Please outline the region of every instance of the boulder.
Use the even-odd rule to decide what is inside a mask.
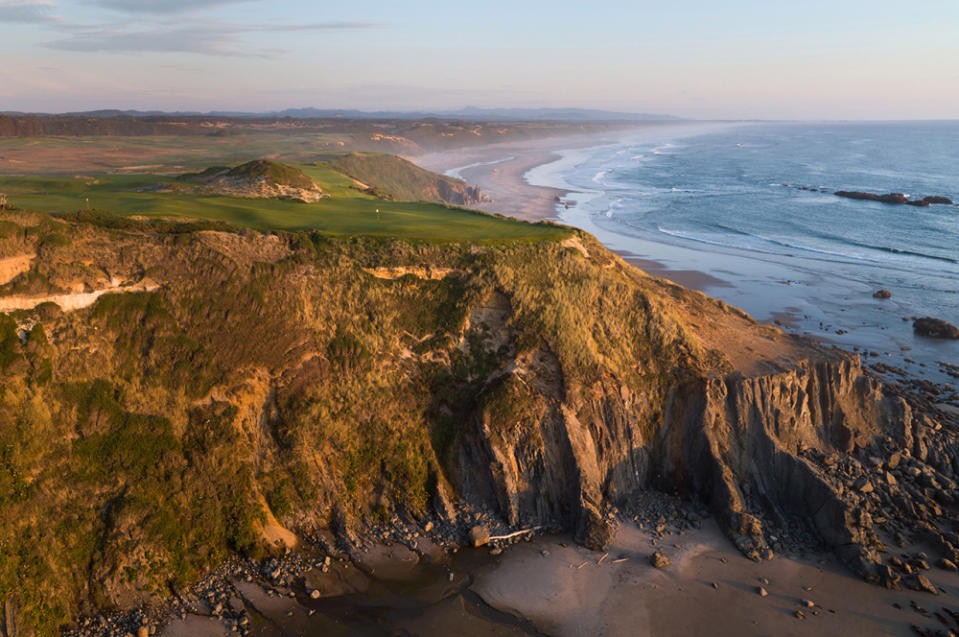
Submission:
[[[930,317],[914,318],[913,326],[914,332],[919,335],[933,338],[950,339],[959,340],[959,328],[943,320]]]
[[[913,573],[903,580],[904,585],[911,590],[927,592],[934,595],[938,595],[939,592],[936,588],[925,576],[915,573]]]
[[[891,297],[891,292],[885,289],[881,289],[872,294],[873,298],[882,299],[887,299]]]
[[[926,204],[951,205],[954,203],[950,198],[942,196],[929,196],[925,197],[921,200],[928,203]]]
[[[655,568],[662,568],[670,565],[671,563],[668,557],[658,551],[651,555],[650,560],[650,564]]]
[[[469,536],[472,546],[479,547],[486,545],[489,541],[490,537],[490,530],[484,525],[476,525],[471,528],[469,532]]]
[[[878,196],[872,193],[868,193],[859,191],[847,191],[842,190],[834,192],[834,194],[841,197],[859,200],[866,200],[873,201],[878,200]]]
[[[907,196],[901,193],[890,193],[877,196],[876,200],[883,203],[896,204],[905,204],[910,202]]]
[[[942,569],[953,572],[957,572],[957,564],[946,558],[942,558],[937,562],[937,566]]]

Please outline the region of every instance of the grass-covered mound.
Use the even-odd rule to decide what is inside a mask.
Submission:
[[[396,156],[380,153],[365,153],[353,152],[325,162],[329,167],[350,177],[365,185],[374,193],[382,197],[396,200],[415,201],[438,201],[458,205],[473,205],[482,200],[479,190],[461,180],[427,171],[406,160]]]
[[[188,173],[180,176],[177,180],[198,183],[209,183],[219,178],[227,178],[251,183],[262,182],[272,186],[284,186],[305,189],[314,189],[318,187],[311,178],[304,174],[302,170],[291,165],[264,159],[258,159],[231,168],[218,166],[208,168],[198,173]]]

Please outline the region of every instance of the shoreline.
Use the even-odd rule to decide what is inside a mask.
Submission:
[[[948,388],[955,382],[942,362],[957,350],[952,342],[932,343],[916,335],[907,321],[920,310],[904,304],[899,297],[878,306],[871,295],[886,283],[882,274],[856,271],[840,279],[797,254],[776,258],[727,247],[717,248],[674,241],[659,241],[654,237],[624,234],[603,224],[590,210],[588,200],[603,192],[567,183],[563,174],[589,155],[589,150],[620,143],[666,142],[738,125],[718,122],[644,127],[606,135],[550,138],[526,146],[514,143],[425,156],[419,159],[425,167],[456,174],[477,185],[495,201],[478,207],[528,221],[553,220],[590,232],[612,251],[645,272],[689,288],[695,289],[745,310],[760,323],[782,327],[793,334],[862,354],[863,366],[881,362]],[[560,200],[566,197],[585,200],[563,209]],[[959,407],[959,393],[951,398]],[[888,381],[898,380],[883,373]]]
[[[510,142],[431,153],[408,159],[422,168],[458,178],[478,187],[492,200],[476,206],[481,210],[531,222],[551,220],[564,223],[558,209],[562,199],[575,191],[553,186],[533,184],[527,179],[531,172],[562,159],[565,151],[590,149],[617,143],[625,136],[673,132],[695,134],[707,127],[729,126],[728,123],[651,122],[647,125],[627,128],[617,134],[561,136],[525,142]],[[699,270],[674,268],[660,260],[608,245],[610,250],[644,272],[705,293],[707,288],[732,287],[729,282]]]
[[[555,207],[558,199],[566,195],[568,191],[553,187],[532,185],[526,179],[527,173],[537,167],[549,164],[560,158],[559,151],[575,148],[586,148],[611,143],[593,135],[578,135],[547,138],[528,142],[510,142],[431,153],[409,159],[419,166],[431,171],[454,176],[480,188],[491,200],[483,202],[478,206],[482,210],[533,222],[557,218]]]
[[[547,635],[561,637],[708,634],[720,637],[759,634],[811,637],[824,634],[884,635],[902,637],[938,627],[934,612],[958,608],[959,574],[936,568],[923,572],[939,590],[938,596],[911,590],[891,590],[854,577],[833,552],[795,548],[758,563],[742,555],[710,515],[667,495],[649,492],[647,516],[636,517],[621,513],[614,538],[605,551],[592,551],[576,544],[567,533],[546,533],[503,544],[443,553],[424,533],[415,543],[381,543],[328,560],[318,555],[290,555],[260,568],[232,568],[199,591],[183,593],[183,610],[158,631],[165,637],[219,637],[237,633],[256,637],[279,637],[294,634],[388,634],[432,635],[457,634],[471,637]],[[653,567],[652,554],[663,553],[670,562],[664,567]],[[914,555],[928,548],[913,544],[895,552]]]

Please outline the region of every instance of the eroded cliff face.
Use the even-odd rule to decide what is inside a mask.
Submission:
[[[879,539],[870,514],[892,501],[894,487],[877,475],[869,492],[879,492],[875,499],[864,500],[836,471],[842,459],[871,458],[872,469],[885,469],[892,454],[912,456],[918,466],[931,455],[924,441],[933,430],[941,434],[933,448],[931,465],[941,467],[944,486],[934,497],[952,502],[955,434],[930,420],[917,424],[903,398],[885,396],[878,381],[864,373],[857,358],[839,352],[808,348],[808,359],[788,363],[781,371],[748,375],[735,371],[664,385],[662,394],[638,393],[611,378],[600,378],[588,386],[568,387],[561,365],[548,349],[513,358],[505,375],[495,380],[473,415],[450,476],[460,497],[488,505],[516,526],[560,526],[577,530],[578,540],[600,551],[610,539],[612,520],[609,510],[638,490],[654,488],[706,501],[741,552],[757,560],[773,557],[766,520],[781,528],[798,523],[814,533],[826,547],[836,550],[857,574],[894,587],[900,577],[881,562]],[[946,521],[939,507],[917,511],[899,505],[896,515],[932,532],[950,556],[955,553],[935,523]],[[481,303],[473,313],[489,312]]]
[[[0,255],[32,255],[0,289],[0,300],[18,298],[16,309],[0,316],[0,431],[10,451],[0,461],[0,564],[0,597],[13,600],[42,632],[81,612],[153,603],[235,552],[260,555],[334,532],[347,545],[396,519],[443,522],[456,541],[466,541],[470,511],[487,510],[508,526],[567,528],[585,545],[599,549],[608,542],[619,506],[647,488],[673,492],[706,503],[743,553],[767,559],[786,529],[801,527],[841,554],[856,573],[895,586],[899,575],[879,563],[880,542],[925,534],[954,562],[957,539],[946,526],[956,504],[956,423],[924,404],[887,393],[849,356],[789,336],[719,302],[632,269],[584,233],[562,242],[465,246],[331,239],[317,235],[213,231],[163,222],[63,221],[12,212]],[[53,299],[107,289],[89,304],[60,308]]]

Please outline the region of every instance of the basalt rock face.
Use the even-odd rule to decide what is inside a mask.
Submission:
[[[829,477],[829,466],[817,464],[816,458],[836,458],[872,448],[888,433],[910,428],[909,417],[883,396],[877,381],[864,375],[857,360],[836,355],[805,362],[780,373],[749,377],[737,373],[673,385],[661,401],[633,393],[605,378],[589,388],[568,389],[555,359],[546,351],[514,364],[523,370],[523,384],[501,383],[514,402],[539,402],[534,420],[503,425],[492,408],[480,407],[458,453],[457,470],[450,476],[462,498],[496,509],[514,526],[548,525],[574,529],[580,542],[600,551],[612,537],[608,509],[638,490],[654,487],[705,500],[742,553],[758,560],[772,557],[763,520],[805,520],[826,546],[835,549],[855,572],[875,581],[892,582],[896,578],[881,564],[878,539],[868,514]]]
[[[867,576],[875,573],[878,556],[872,552],[870,530],[813,465],[803,457],[810,452],[827,455],[850,453],[871,443],[879,432],[878,421],[885,408],[877,383],[863,376],[858,364],[847,360],[810,362],[783,373],[754,378],[736,377],[710,380],[703,388],[702,408],[680,424],[691,436],[685,456],[690,487],[710,502],[732,540],[746,555],[758,560],[773,556],[756,513],[762,513],[774,519],[807,519],[827,546],[840,550],[850,567]]]

